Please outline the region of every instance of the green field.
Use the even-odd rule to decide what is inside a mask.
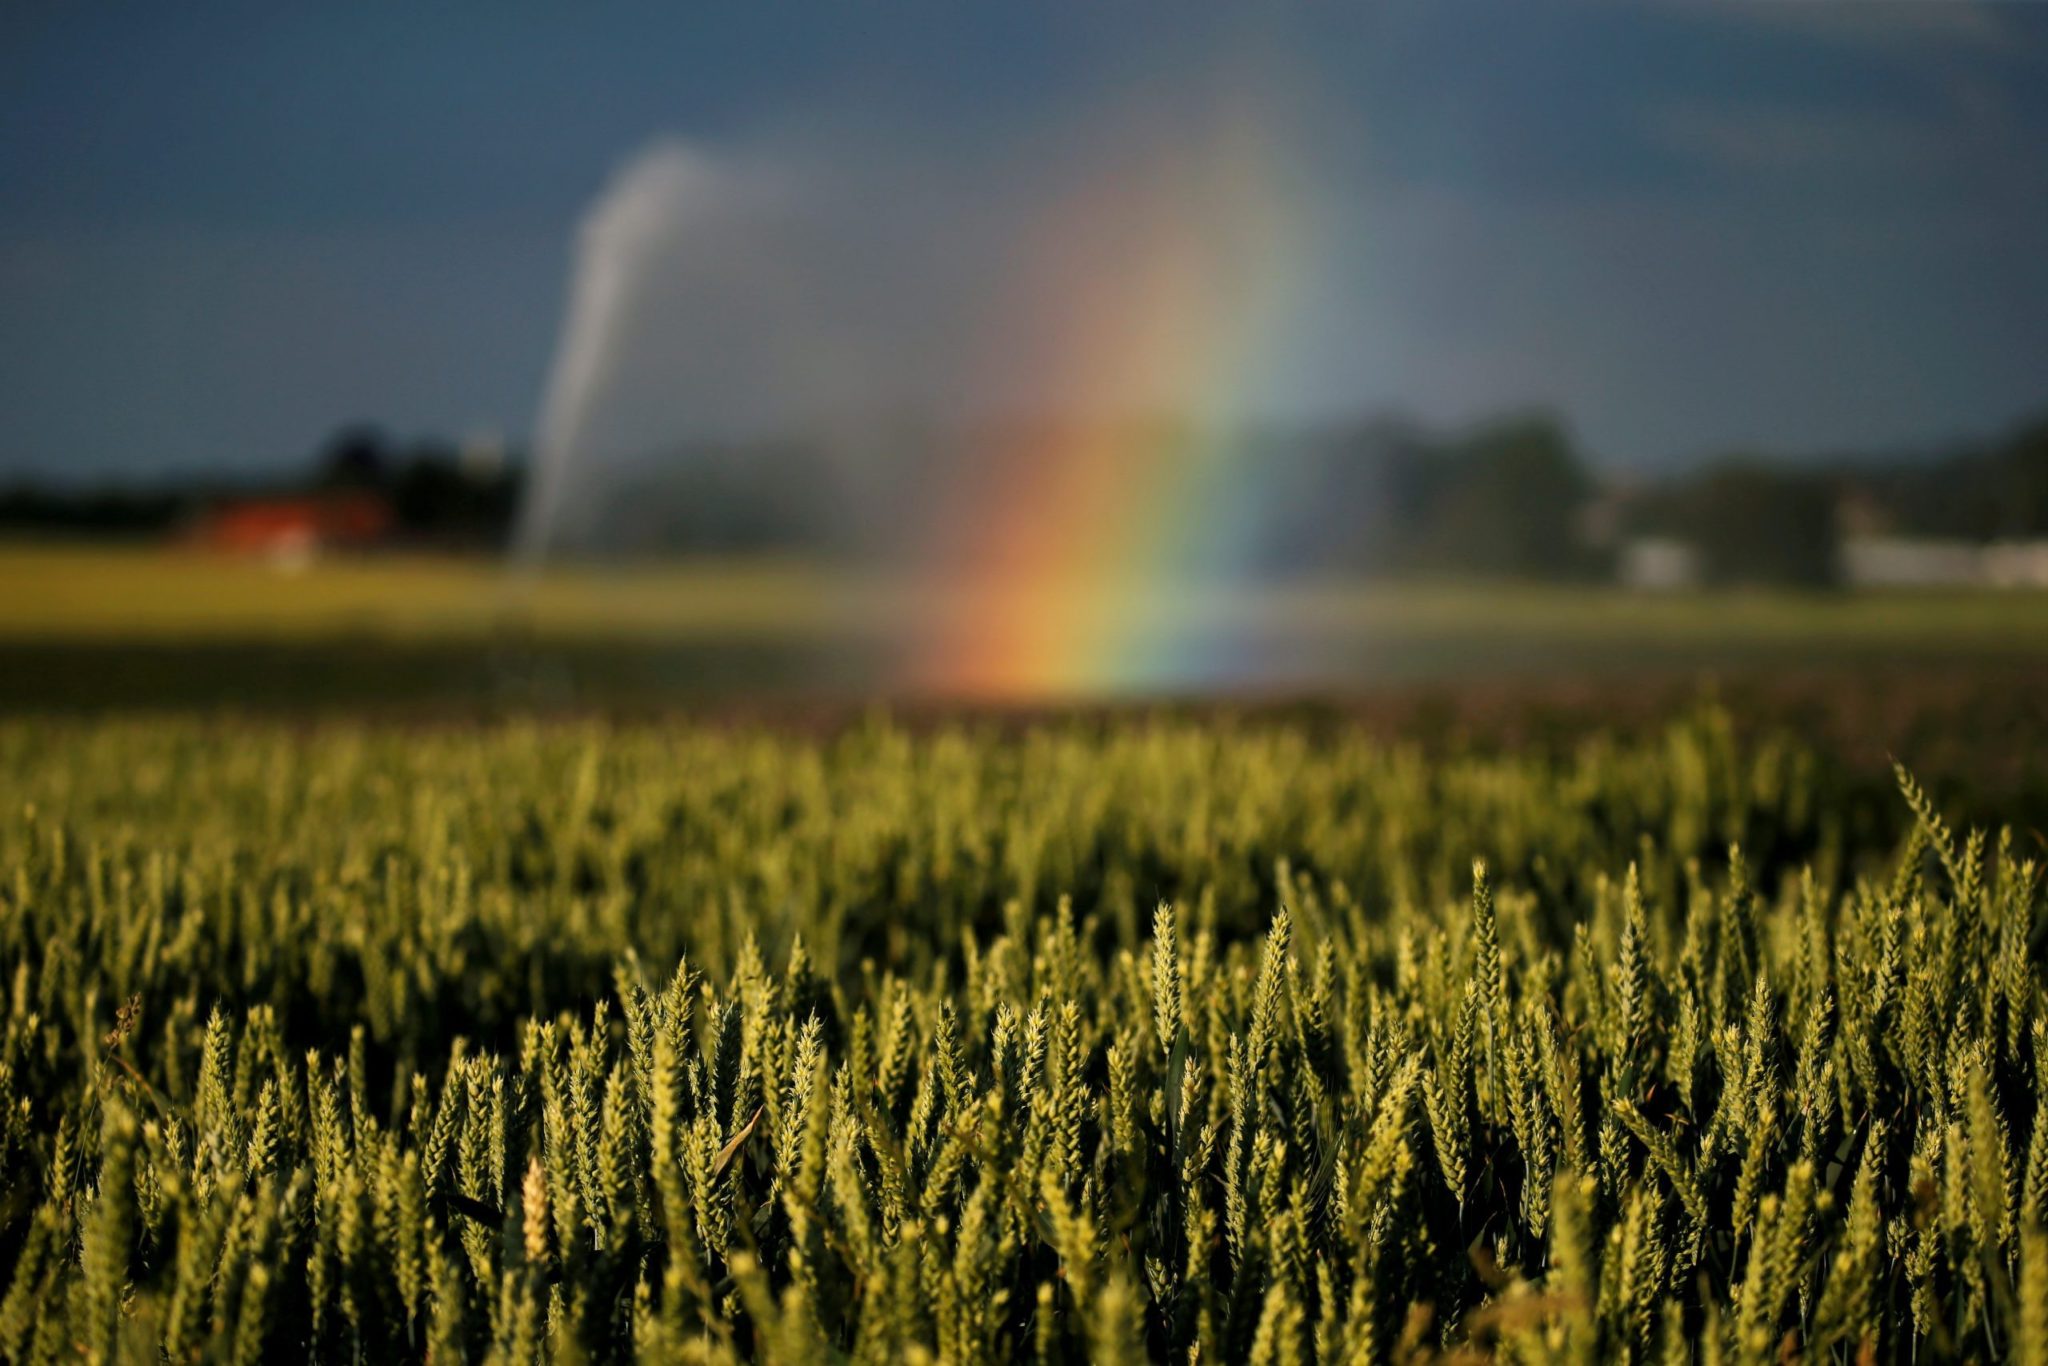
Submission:
[[[330,558],[293,570],[264,562],[170,549],[0,543],[0,636],[47,640],[133,639],[199,641],[351,635],[399,641],[490,636],[512,620],[543,639],[809,638],[892,631],[943,596],[942,588],[791,563],[726,562],[554,567],[525,578],[486,558],[412,556]],[[1599,586],[1427,582],[1415,584],[1297,584],[1211,595],[1190,608],[1225,623],[1273,616],[1284,630],[1409,641],[1498,638],[1550,640],[1567,650],[1635,645],[1659,649],[1956,651],[2024,655],[2048,654],[2048,598],[2029,592],[1798,593],[1763,590],[1649,594]]]
[[[943,588],[791,564],[708,564],[557,568],[523,581],[489,560],[416,557],[329,559],[289,574],[260,563],[168,550],[19,544],[0,547],[0,711],[184,707],[292,710],[642,709],[748,700],[854,703],[896,692],[902,646],[945,600]],[[2027,674],[2048,669],[2048,599],[2029,593],[1796,593],[1764,591],[1645,595],[1606,587],[1473,583],[1297,585],[1160,601],[1147,614],[1197,620],[1229,632],[1259,667],[1241,692],[1249,697],[1335,696],[1418,685],[1605,680],[1626,684],[1810,673]]]

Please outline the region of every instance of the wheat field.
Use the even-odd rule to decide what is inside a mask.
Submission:
[[[1955,829],[1909,775],[1874,812],[1848,803],[1826,758],[1788,735],[1744,736],[1710,710],[1630,742],[1596,736],[1559,753],[1439,753],[1281,723],[1172,720],[905,729],[880,718],[814,737],[676,723],[430,727],[165,720],[1,724],[0,1356],[10,1360],[1414,1361],[1453,1356],[1531,1361],[2048,1360],[2048,1062],[2037,835]]]

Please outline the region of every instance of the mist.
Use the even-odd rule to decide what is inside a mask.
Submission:
[[[947,541],[946,524],[989,491],[993,464],[1013,462],[1020,429],[1178,423],[1212,431],[1258,415],[1288,327],[1282,275],[1299,273],[1313,217],[1281,93],[1237,78],[1203,95],[1157,91],[1092,108],[1021,137],[912,135],[891,126],[806,137],[659,138],[625,159],[587,212],[576,236],[564,319],[538,418],[536,477],[516,543],[529,564],[556,547],[603,552],[629,542],[634,481],[690,475],[773,499],[782,483],[829,482],[836,542],[922,554]]]

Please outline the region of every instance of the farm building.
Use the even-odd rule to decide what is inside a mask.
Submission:
[[[199,516],[189,531],[189,539],[198,546],[223,553],[261,557],[283,564],[300,563],[333,549],[361,549],[378,544],[390,534],[394,520],[390,505],[382,496],[362,491],[247,498],[221,500]]]
[[[1871,535],[1845,537],[1840,547],[1841,580],[1850,587],[1875,588],[1997,587],[2002,588],[2048,587],[2048,540],[2004,540],[1985,543],[1968,540]]]

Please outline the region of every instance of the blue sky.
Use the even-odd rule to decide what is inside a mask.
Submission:
[[[1443,421],[1536,402],[1557,406],[1603,464],[1649,470],[1739,446],[1795,451],[1911,443],[1996,429],[2048,404],[2048,6],[1951,0],[1761,0],[1754,4],[1395,3],[1190,17],[1188,5],[972,4],[84,6],[19,0],[0,11],[0,471],[81,477],[293,465],[342,422],[373,419],[403,433],[528,432],[556,339],[576,225],[619,165],[663,138],[715,149],[796,143],[891,164],[1003,164],[1019,147],[1136,87],[1196,103],[1217,71],[1257,70],[1298,115],[1291,125],[1335,230],[1301,322],[1314,343],[1293,352],[1268,398],[1282,416],[1397,409]]]

